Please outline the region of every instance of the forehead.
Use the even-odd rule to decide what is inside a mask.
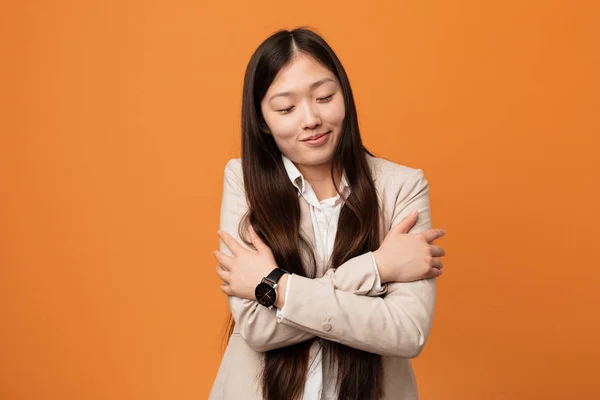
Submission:
[[[290,91],[307,89],[311,83],[323,78],[330,78],[337,82],[335,75],[330,70],[314,59],[308,56],[300,55],[292,60],[292,61],[280,70],[269,88],[267,93],[283,90]]]

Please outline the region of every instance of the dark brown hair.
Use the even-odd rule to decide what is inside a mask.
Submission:
[[[314,278],[316,273],[315,254],[300,231],[300,208],[298,196],[285,171],[280,152],[272,136],[267,133],[267,127],[261,111],[260,103],[278,72],[300,54],[311,57],[334,73],[340,83],[345,105],[345,117],[339,139],[332,158],[331,178],[334,182],[334,171],[345,171],[351,192],[341,208],[333,251],[329,267],[336,268],[351,258],[377,249],[380,244],[378,199],[366,156],[371,154],[362,144],[355,105],[349,81],[341,62],[323,38],[308,28],[298,28],[291,31],[281,30],[268,37],[252,55],[246,70],[243,89],[242,112],[242,163],[244,184],[249,209],[239,228],[239,236],[249,244],[243,233],[250,222],[261,239],[271,248],[278,265],[294,274]],[[308,370],[309,348],[318,339],[329,356],[330,366],[337,374],[336,386],[339,400],[377,400],[383,396],[383,369],[381,356],[320,338],[315,338],[305,342],[268,351],[264,355],[264,367],[261,373],[263,397],[267,400],[298,399],[303,391]],[[229,335],[233,329],[233,320],[230,315]],[[309,255],[308,260],[300,255],[302,249]]]

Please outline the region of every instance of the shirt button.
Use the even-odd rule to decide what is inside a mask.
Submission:
[[[324,324],[323,322],[322,329],[325,331],[330,331],[332,327],[332,326],[329,322],[325,322]]]

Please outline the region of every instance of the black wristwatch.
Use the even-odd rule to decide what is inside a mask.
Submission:
[[[277,283],[284,274],[289,273],[281,268],[275,268],[270,274],[262,279],[261,283],[258,284],[255,289],[255,296],[258,302],[262,305],[270,309],[272,308],[275,303],[277,299],[277,292],[276,290],[278,285]]]

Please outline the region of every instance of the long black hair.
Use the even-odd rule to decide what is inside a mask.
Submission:
[[[362,144],[354,99],[347,75],[337,56],[323,38],[310,29],[298,28],[290,31],[280,30],[267,38],[252,55],[245,73],[242,106],[242,163],[244,183],[249,209],[239,228],[240,237],[247,242],[242,233],[246,231],[247,224],[251,223],[256,232],[271,249],[278,265],[283,265],[291,273],[314,278],[316,270],[314,251],[300,233],[300,212],[299,199],[285,171],[280,151],[268,129],[261,111],[261,102],[279,71],[300,55],[310,57],[335,74],[341,86],[345,108],[345,115],[340,136],[332,158],[331,177],[334,182],[335,171],[345,171],[351,192],[341,209],[333,251],[329,266],[335,268],[354,257],[377,249],[380,245],[378,200],[370,169],[366,157],[371,154]],[[303,391],[308,370],[309,348],[318,339],[329,356],[330,368],[337,373],[336,386],[339,400],[377,400],[383,396],[383,368],[381,356],[316,337],[306,342],[268,351],[264,355],[264,367],[261,373],[263,397],[268,400],[299,399]],[[308,264],[301,256],[301,251],[307,251],[310,255]],[[230,316],[230,333],[233,329],[233,320]]]

